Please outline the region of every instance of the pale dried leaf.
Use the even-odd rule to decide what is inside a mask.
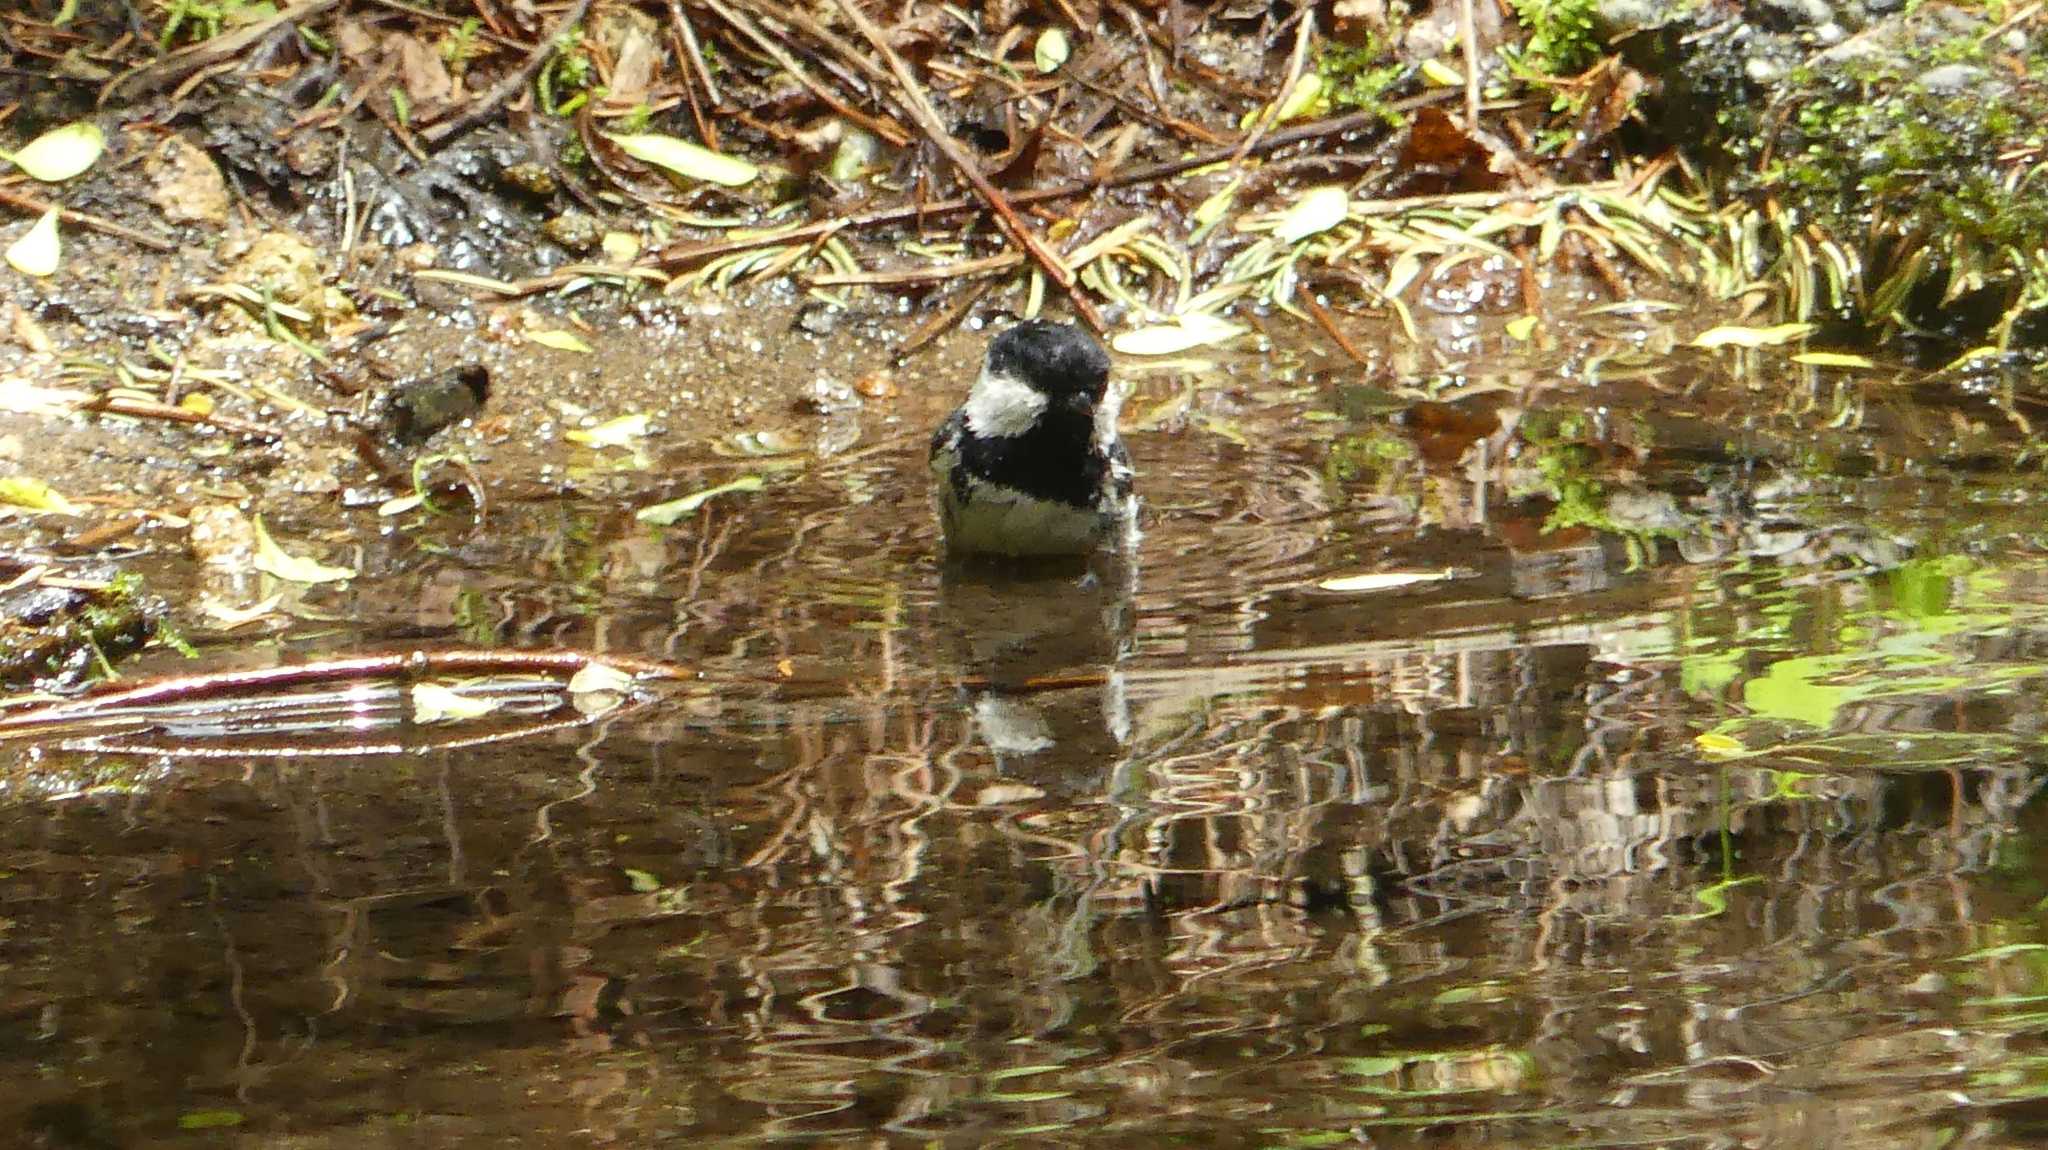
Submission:
[[[91,168],[104,153],[106,136],[98,125],[89,121],[81,121],[45,132],[13,154],[11,159],[26,174],[44,183],[59,183],[73,178]]]
[[[1379,572],[1325,579],[1317,585],[1325,591],[1348,593],[1370,593],[1450,580],[1456,577],[1455,571],[1445,569],[1433,571]]]
[[[1242,325],[1205,313],[1196,312],[1180,316],[1170,323],[1155,325],[1120,333],[1111,339],[1111,347],[1119,353],[1140,356],[1173,355],[1193,348],[1221,344],[1244,334],[1249,330]]]
[[[327,565],[306,557],[292,555],[284,551],[270,536],[261,516],[254,519],[257,547],[253,562],[256,569],[289,582],[312,584],[341,581],[352,578],[358,573],[352,568]]]
[[[496,701],[466,696],[448,687],[428,682],[412,684],[410,692],[413,711],[412,718],[415,723],[425,724],[458,721],[481,717],[497,710],[499,705]]]
[[[595,448],[615,447],[630,448],[649,433],[651,418],[643,413],[633,413],[606,421],[585,429],[573,429],[564,433],[564,438],[572,442]]]
[[[717,486],[687,495],[681,498],[641,509],[636,514],[637,521],[662,526],[668,526],[693,513],[710,499],[723,494],[760,491],[766,483],[761,475],[747,475]]]
[[[5,251],[5,259],[8,264],[25,275],[43,277],[53,275],[61,265],[61,242],[58,230],[59,209],[53,207],[47,211],[21,236],[16,239]]]
[[[745,186],[759,175],[759,169],[749,162],[713,151],[675,137],[657,134],[623,134],[607,137],[619,148],[634,158],[684,177],[728,187]]]
[[[1705,349],[1712,349],[1724,347],[1753,348],[1781,345],[1802,338],[1817,329],[1814,324],[1794,322],[1765,327],[1722,326],[1709,329],[1692,340],[1690,346]]]
[[[1280,217],[1273,234],[1284,242],[1293,243],[1329,230],[1344,221],[1349,209],[1349,197],[1344,188],[1337,186],[1323,186],[1309,190]]]
[[[531,341],[552,349],[583,354],[593,354],[593,349],[577,335],[567,330],[544,330],[527,332],[527,338]]]

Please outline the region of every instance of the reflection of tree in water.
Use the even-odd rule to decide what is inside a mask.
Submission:
[[[316,763],[112,759],[37,750],[19,768],[127,788],[15,806],[0,824],[0,987],[20,1024],[2,1054],[20,1106],[141,1138],[175,1114],[222,1108],[307,1141],[415,1136],[437,1144],[777,1135],[829,1143],[883,1130],[957,1145],[1250,1140],[1297,1145],[1363,1128],[1377,1142],[1498,1146],[1699,1141],[1993,1145],[2011,1113],[1955,1103],[2023,1098],[2042,1026],[2027,1003],[2048,990],[2028,915],[2047,892],[2034,859],[2040,589],[2023,578],[1935,611],[1907,581],[1830,569],[1654,568],[1623,578],[1611,547],[1485,540],[1479,575],[1432,593],[1358,601],[1314,588],[1358,540],[1329,524],[1312,462],[1274,451],[1258,481],[1155,529],[1122,679],[1128,738],[1106,725],[1099,682],[1043,674],[1100,657],[1046,643],[1101,605],[1062,589],[1020,608],[950,595],[922,556],[929,527],[824,507],[783,516],[722,507],[662,538],[609,528],[474,541],[472,551],[416,558],[426,592],[390,608],[427,634],[457,626],[458,589],[500,609],[493,634],[670,658],[703,676],[673,704],[531,742],[425,756]],[[970,678],[1035,711],[1050,747],[993,747]],[[1391,497],[1344,510],[1377,531],[1404,506]],[[550,580],[572,570],[597,592],[559,593]],[[1470,533],[1488,521],[1466,506],[1445,520]]]

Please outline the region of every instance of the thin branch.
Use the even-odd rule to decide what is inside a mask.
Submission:
[[[902,58],[852,0],[835,0],[836,4],[889,65],[896,79],[900,99],[919,127],[989,207],[1004,230],[1070,298],[1078,315],[1096,332],[1106,331],[1106,324],[1065,263],[1039,239],[940,120]]]
[[[531,84],[542,68],[561,47],[561,41],[588,13],[592,0],[575,0],[570,8],[532,49],[521,65],[458,115],[427,128],[419,134],[429,148],[434,148],[459,135],[478,127],[498,115],[501,108]]]
[[[981,209],[984,205],[974,198],[958,199],[892,208],[845,217],[838,217],[784,230],[667,249],[656,256],[656,267],[674,268],[730,254],[788,243],[802,242],[845,229],[856,230],[963,214]],[[1229,161],[1236,151],[1235,145],[1177,160],[1136,168],[1106,179],[1082,179],[1015,194],[1008,200],[1012,205],[1027,206],[1087,195],[1099,191],[1156,183],[1201,168]],[[1263,154],[1296,144],[1337,136],[1367,128],[1386,128],[1386,113],[1381,110],[1366,110],[1273,133],[1253,146],[1251,154]],[[1450,89],[1440,89],[1393,104],[1391,111],[1403,112],[1443,102],[1455,96]]]
[[[83,226],[163,252],[177,251],[176,241],[135,230],[99,216],[63,207],[60,211],[60,220]],[[41,214],[56,206],[39,198],[7,190],[0,190],[0,203],[28,213]]]

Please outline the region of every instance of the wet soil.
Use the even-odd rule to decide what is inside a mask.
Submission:
[[[1971,387],[1678,350],[1662,322],[1609,314],[1547,324],[1531,344],[1466,315],[1425,316],[1424,342],[1357,329],[1369,367],[1295,338],[1194,362],[1120,364],[1146,516],[1138,563],[1113,577],[949,573],[935,556],[922,439],[971,372],[984,335],[964,330],[884,377],[900,318],[807,335],[771,300],[598,326],[585,356],[424,323],[369,350],[403,372],[485,361],[495,385],[485,416],[433,443],[481,495],[379,515],[387,489],[344,453],[321,488],[290,444],[193,457],[191,427],[34,423],[19,434],[24,468],[95,458],[67,490],[185,513],[202,501],[260,509],[286,547],[359,569],[347,583],[297,586],[200,561],[182,527],[146,523],[122,562],[168,600],[199,661],[157,649],[123,671],[176,674],[423,646],[571,650],[671,663],[688,677],[628,705],[467,747],[365,686],[286,711],[156,712],[119,727],[0,742],[0,1065],[14,1084],[0,1126],[37,1145],[816,1145],[1087,1146],[2021,1145],[2037,1134],[2048,822],[2039,793],[2048,541],[2027,445],[2032,399],[1993,379]],[[637,449],[579,447],[563,431],[642,411],[657,429]],[[764,480],[656,529],[634,510],[749,475]],[[273,612],[230,630],[203,609],[276,595]],[[1380,590],[1354,576],[1414,575]]]

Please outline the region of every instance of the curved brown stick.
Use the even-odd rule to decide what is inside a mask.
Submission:
[[[676,665],[619,656],[606,656],[566,651],[416,650],[412,651],[190,676],[172,676],[0,718],[0,732],[88,716],[111,707],[169,703],[255,689],[289,687],[351,679],[465,673],[551,672],[572,674],[596,663],[639,677],[680,680],[694,677]]]

